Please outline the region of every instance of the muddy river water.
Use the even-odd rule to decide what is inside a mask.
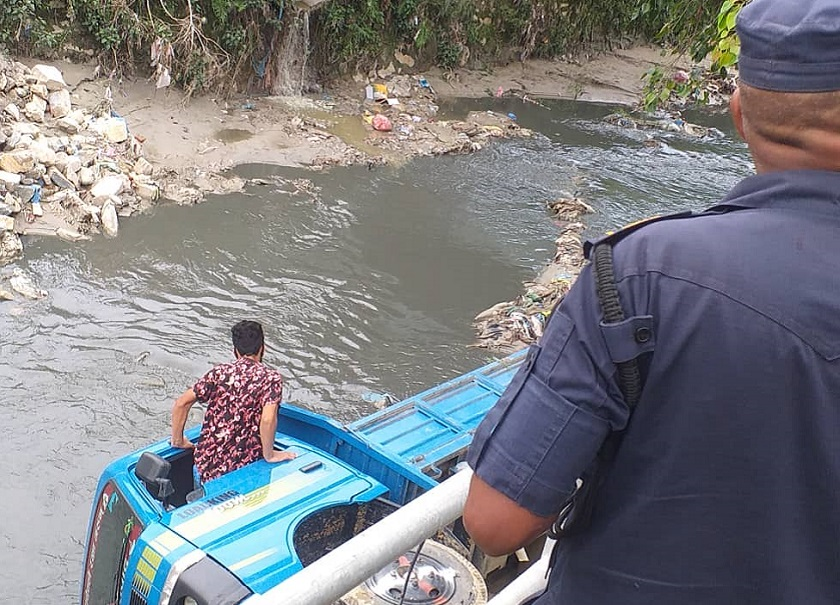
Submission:
[[[26,258],[16,265],[34,274],[49,297],[35,302],[0,302],[0,602],[20,604],[76,604],[90,500],[99,474],[108,461],[167,435],[171,400],[213,364],[230,359],[229,326],[243,317],[263,321],[268,341],[267,361],[288,376],[287,400],[349,422],[372,411],[370,392],[404,397],[476,367],[493,358],[486,350],[473,348],[472,317],[489,306],[513,298],[552,256],[556,229],[543,207],[546,201],[574,191],[598,210],[588,221],[593,234],[654,213],[706,206],[753,169],[745,147],[735,139],[725,116],[691,115],[690,120],[722,129],[723,137],[703,139],[611,125],[602,119],[616,108],[559,101],[546,106],[489,100],[442,107],[455,113],[479,106],[515,113],[521,124],[542,134],[531,139],[503,141],[471,156],[420,159],[396,168],[351,168],[312,173],[261,166],[242,166],[237,173],[264,181],[241,194],[212,197],[197,207],[162,205],[149,214],[122,222],[119,238],[71,245],[54,239],[27,240]],[[291,193],[277,178],[310,178],[321,189],[317,197]]]

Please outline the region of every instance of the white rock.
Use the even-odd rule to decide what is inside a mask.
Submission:
[[[57,91],[50,93],[48,99],[51,114],[53,118],[61,118],[67,116],[70,112],[72,108],[70,93],[67,89],[62,89]]]
[[[126,141],[128,138],[128,128],[125,119],[121,118],[109,118],[105,123],[103,129],[103,134],[107,140],[113,143],[120,143]]]
[[[120,175],[109,175],[102,178],[93,185],[90,190],[91,196],[95,198],[100,197],[105,197],[118,195],[123,190],[125,183],[124,177]]]
[[[114,203],[110,200],[107,200],[103,205],[100,211],[100,217],[105,235],[109,237],[117,237],[119,226],[119,221]]]
[[[24,107],[24,115],[30,120],[34,122],[43,122],[47,106],[47,101],[35,95]]]
[[[75,230],[62,227],[58,227],[55,232],[56,236],[63,240],[71,242],[83,241],[91,239],[87,236],[82,234]]]
[[[21,175],[17,173],[14,173],[3,170],[0,170],[0,183],[3,183],[7,188],[13,186],[20,184],[21,180]]]
[[[15,221],[14,217],[8,216],[0,215],[0,232],[7,231],[14,231]]]
[[[82,167],[79,172],[78,175],[80,185],[87,187],[93,184],[96,180],[96,176],[94,172],[91,168],[87,167]]]
[[[40,139],[32,145],[29,149],[37,162],[43,164],[48,167],[56,164],[57,155],[50,145],[48,140]]]
[[[40,127],[34,124],[28,123],[24,121],[12,125],[13,134],[16,133],[22,135],[28,135],[33,136],[40,133]]]
[[[54,66],[39,64],[31,68],[31,73],[41,82],[45,84],[49,90],[58,90],[62,88],[66,88],[66,84],[60,70]]]
[[[35,95],[47,101],[49,95],[49,91],[45,84],[34,84],[30,86],[30,91]]]
[[[13,103],[9,103],[4,109],[5,112],[12,117],[15,121],[19,121],[21,119],[21,115],[19,107]]]
[[[73,175],[77,174],[82,168],[82,162],[76,155],[68,156],[65,154],[59,153],[55,164],[58,169],[69,178]]]
[[[88,121],[88,117],[83,110],[79,109],[75,109],[67,116],[81,125],[85,125]]]
[[[9,192],[8,192],[4,199],[4,204],[8,206],[12,209],[12,214],[16,214],[22,211],[22,203],[18,197]]]
[[[63,117],[56,122],[57,127],[68,134],[77,134],[81,128],[79,123],[70,117]]]

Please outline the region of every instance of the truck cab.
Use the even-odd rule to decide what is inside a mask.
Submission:
[[[505,388],[524,359],[523,351],[447,382],[346,426],[329,418],[286,403],[280,407],[276,446],[296,452],[296,459],[277,464],[258,461],[194,488],[192,450],[175,449],[163,439],[110,463],[102,473],[92,505],[81,586],[81,605],[234,605],[254,595],[262,594],[451,475],[463,459],[475,428]],[[437,538],[466,557],[472,556],[466,534],[453,527],[442,529]],[[199,437],[199,426],[186,431],[193,442]]]

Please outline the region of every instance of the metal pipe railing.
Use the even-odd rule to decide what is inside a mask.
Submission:
[[[254,595],[245,600],[242,605],[330,605],[401,555],[415,547],[443,527],[453,522],[462,515],[472,473],[471,469],[466,467],[453,476],[418,497],[276,586],[261,595]],[[545,589],[548,565],[554,541],[549,539],[545,545],[540,559],[489,601],[487,605],[520,605]]]
[[[440,528],[453,522],[462,515],[472,473],[468,467],[464,469],[400,508],[372,526],[261,595],[255,595],[243,601],[243,605],[330,605],[402,554],[417,546]]]

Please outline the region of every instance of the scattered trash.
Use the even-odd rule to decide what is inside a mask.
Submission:
[[[384,84],[373,84],[373,100],[387,100],[388,96],[388,87]]]
[[[499,98],[503,97],[504,93],[504,90],[502,86],[499,86],[496,91],[495,95],[498,99]]]
[[[685,120],[678,114],[666,114],[650,116],[634,117],[626,113],[620,112],[607,115],[603,121],[625,128],[636,130],[649,129],[684,134],[695,137],[704,138],[708,137],[719,138],[725,137],[723,132],[715,128],[705,127],[690,123]]]
[[[391,122],[389,118],[382,114],[375,114],[372,119],[372,126],[375,130],[384,132],[391,131],[393,127]]]
[[[584,264],[580,235],[585,227],[578,219],[594,210],[579,198],[574,196],[565,196],[545,203],[555,218],[562,219],[561,232],[555,243],[556,249],[552,264],[545,270],[538,281],[526,283],[526,292],[512,301],[499,303],[477,315],[474,322],[477,332],[477,343],[472,346],[507,352],[511,352],[534,342],[541,337],[548,318],[555,305],[565,296]]]
[[[517,117],[514,113],[510,112],[507,115],[507,117],[514,121],[518,120],[517,119]]]
[[[365,90],[365,99],[369,101],[373,101],[374,99],[374,90],[372,85],[367,85],[364,90]]]
[[[255,109],[256,105],[253,103],[249,101],[241,105],[241,109],[245,111],[250,111]]]
[[[371,391],[369,391],[362,394],[362,400],[374,406],[378,409],[383,409],[397,402],[397,399],[392,395],[388,393],[378,393]]]

